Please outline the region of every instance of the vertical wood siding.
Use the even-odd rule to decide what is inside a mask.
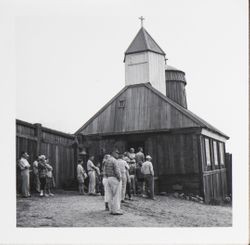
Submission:
[[[212,203],[215,201],[222,201],[225,197],[227,194],[227,186],[226,169],[221,169],[223,170],[216,170],[204,173],[203,176],[203,181],[205,196],[205,202],[208,203]]]
[[[175,81],[170,81],[166,82],[166,96],[168,97],[177,103],[185,108],[187,108],[186,93],[185,88],[185,84],[183,82]]]
[[[81,132],[81,133],[85,135],[101,133],[108,133],[125,132],[141,130],[165,129],[169,129],[185,127],[195,127],[199,125],[172,106],[145,86],[130,87],[119,96],[103,111],[88,124]],[[123,108],[119,107],[119,100],[125,100],[125,107]]]
[[[56,182],[56,188],[69,188],[74,185],[76,173],[75,174],[77,161],[75,152],[77,150],[73,136],[69,135],[45,128],[41,127],[41,131],[37,130],[35,126],[31,124],[17,120],[16,127],[17,136],[16,139],[16,156],[17,160],[20,158],[21,151],[27,151],[30,156],[29,163],[32,164],[38,154],[43,154],[50,159],[50,162],[53,168],[53,172]],[[17,167],[17,190],[20,191],[20,180],[19,171]],[[31,186],[32,188],[33,176],[31,172]],[[41,132],[39,138],[36,132]],[[38,143],[39,145],[39,151],[38,148]]]
[[[183,191],[196,193],[200,195],[199,163],[200,164],[198,156],[199,154],[199,150],[197,142],[197,136],[194,134],[178,134],[174,135],[168,134],[158,134],[160,135],[151,136],[146,140],[145,150],[152,156],[155,172],[159,179],[159,191],[173,191],[173,185],[178,184],[183,185]]]
[[[162,55],[156,53],[150,52],[148,52],[149,68],[149,81],[154,88],[155,88],[163,94],[166,95],[165,76],[165,57]]]
[[[201,150],[202,155],[201,156],[202,162],[201,167],[202,165],[202,178],[203,184],[202,182],[205,201],[207,203],[219,202],[221,201],[226,197],[227,193],[227,179],[226,170],[225,166],[220,165],[216,166],[215,166],[214,162],[213,149],[212,139],[209,139],[210,144],[211,162],[211,166],[208,166],[207,164],[205,150],[204,136],[200,136],[199,142]]]
[[[157,188],[160,191],[173,191],[171,187],[175,184],[179,184],[183,185],[185,191],[200,194],[200,169],[199,164],[201,164],[199,158],[199,150],[198,138],[196,134],[172,134],[168,133],[154,134],[148,134],[144,133],[139,135],[131,135],[105,136],[97,138],[89,136],[84,138],[82,142],[90,154],[95,156],[97,160],[101,152],[111,153],[113,149],[117,149],[121,152],[126,152],[129,148],[129,143],[134,142],[144,142],[144,153],[151,155],[153,159],[152,162],[154,167],[155,175],[158,179]]]
[[[142,52],[144,53],[140,53],[130,54],[126,56],[125,67],[125,84],[128,85],[136,84],[141,83],[145,83],[149,82],[149,63],[148,56],[147,52]]]
[[[166,94],[165,79],[165,59],[163,55],[152,52],[145,52],[141,53],[137,53],[131,54],[126,55],[125,66],[125,82],[126,86],[129,85],[142,83],[146,83],[150,82],[152,86],[165,95]]]

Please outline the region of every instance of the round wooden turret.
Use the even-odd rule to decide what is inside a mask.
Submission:
[[[166,96],[168,97],[175,102],[182,106],[182,107],[187,108],[187,102],[185,88],[186,83],[185,74],[184,72],[173,67],[168,65],[166,65],[165,70],[166,90]]]

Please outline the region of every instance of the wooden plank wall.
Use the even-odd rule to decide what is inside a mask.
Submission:
[[[207,172],[203,174],[203,181],[205,197],[205,201],[206,203],[219,202],[223,200],[223,199],[227,194],[227,184],[226,169],[221,169],[223,170],[219,170],[207,171]]]
[[[212,143],[213,139],[211,139],[211,154],[212,168],[207,166],[206,165],[206,161],[204,140],[204,136],[200,135],[199,129],[193,129],[193,131],[182,133],[184,132],[174,133],[175,132],[147,133],[122,135],[97,136],[91,136],[85,137],[85,145],[92,154],[99,157],[102,151],[110,153],[115,148],[122,152],[127,151],[129,147],[129,143],[143,142],[144,150],[145,154],[149,154],[152,156],[155,173],[155,175],[158,179],[156,185],[158,185],[159,192],[170,192],[174,191],[173,186],[177,184],[183,186],[183,192],[189,193],[198,194],[204,197],[206,203],[210,203],[215,201],[222,201],[227,194],[228,196],[227,175],[227,169],[222,165],[214,166],[213,158]]]
[[[206,161],[205,149],[204,136],[200,136],[199,139],[199,143],[201,150],[202,181],[203,191],[206,204],[207,203],[220,202],[224,199],[227,194],[227,172],[225,166],[220,166],[222,165],[215,166],[214,161],[213,150],[213,146],[212,141],[215,139],[209,138],[210,145],[211,159],[211,166],[207,166]]]
[[[153,158],[152,162],[154,167],[155,175],[158,178],[156,188],[160,191],[166,191],[168,192],[173,191],[172,186],[176,184],[180,184],[183,185],[183,191],[196,193],[197,194],[201,194],[201,185],[199,161],[199,144],[198,137],[195,133],[185,134],[171,134],[167,133],[153,134],[147,134],[133,135],[105,136],[99,138],[91,137],[84,138],[84,145],[88,150],[89,154],[94,155],[97,160],[100,156],[102,151],[109,153],[115,148],[122,152],[127,151],[129,147],[128,142],[144,142],[144,150],[145,154],[150,154]]]
[[[183,186],[183,191],[186,192],[200,194],[199,163],[198,155],[199,155],[198,143],[197,134],[159,134],[157,135],[151,136],[146,140],[145,149],[153,158],[153,162],[156,175],[159,177],[159,191],[173,192],[173,185],[178,184]]]
[[[24,122],[17,119],[16,126],[16,156],[17,160],[20,158],[21,151],[27,151],[30,156],[29,163],[32,164],[35,159],[37,155],[45,154],[50,160],[51,164],[53,168],[53,171],[56,182],[56,188],[70,188],[76,186],[76,181],[75,179],[76,175],[77,153],[77,145],[75,141],[75,137],[72,135],[53,130],[43,127],[39,124],[35,125]],[[17,167],[17,190],[20,191],[20,180],[19,171]],[[31,184],[33,180],[32,172],[31,175]]]
[[[131,87],[126,90],[119,96],[103,111],[98,114],[80,133],[86,135],[108,133],[115,133],[144,130],[151,130],[170,129],[200,126],[153,92],[148,88],[143,85],[141,86]],[[125,107],[123,108],[119,107],[120,100],[125,100]]]
[[[148,52],[149,70],[149,80],[143,82],[150,82],[152,86],[162,93],[162,94],[166,95],[166,91],[165,72],[165,57],[162,55],[156,53],[150,52]]]
[[[176,81],[167,81],[166,84],[166,93],[167,97],[168,97],[177,103],[185,108],[187,108],[186,94],[185,89],[185,84],[184,82]]]
[[[226,153],[226,163],[225,161],[227,172],[227,185],[228,195],[232,195],[232,154],[228,153]]]

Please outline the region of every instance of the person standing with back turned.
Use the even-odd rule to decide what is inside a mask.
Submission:
[[[142,172],[141,173],[141,168],[144,161],[145,161],[145,157],[143,152],[143,148],[139,146],[138,151],[135,156],[136,162],[136,180],[137,194],[139,194],[143,195],[145,187],[144,189],[145,184],[144,181],[144,176]]]
[[[146,160],[142,165],[141,170],[144,175],[146,187],[146,191],[148,195],[148,197],[154,200],[155,200],[154,195],[154,172],[152,162],[151,163],[152,157],[148,155],[146,156]]]
[[[121,176],[116,159],[118,158],[118,153],[117,151],[113,151],[111,156],[108,158],[104,166],[104,177],[107,178],[107,183],[108,199],[110,214],[115,215],[122,215],[122,213],[120,210],[120,184]]]

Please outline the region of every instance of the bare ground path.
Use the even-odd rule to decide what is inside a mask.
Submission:
[[[57,194],[53,197],[48,198],[36,196],[27,199],[17,198],[17,227],[193,227],[204,227],[219,226],[224,227],[232,225],[232,208],[229,206],[214,206],[206,205],[190,201],[177,199],[173,197],[165,196],[157,196],[157,201],[136,197],[135,196],[134,201],[129,201],[121,206],[124,212],[123,216],[114,216],[109,214],[104,208],[103,197],[99,196],[80,196],[75,192],[63,192]]]

